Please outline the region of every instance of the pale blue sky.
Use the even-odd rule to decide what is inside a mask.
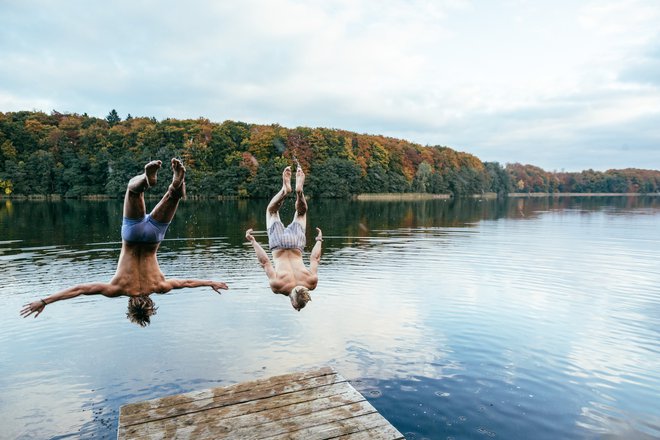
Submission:
[[[386,0],[298,1],[294,0],[198,1],[70,1],[0,0],[0,111],[33,110],[85,113],[104,118],[113,107],[122,115],[186,118],[206,117],[218,123],[228,119],[256,123],[335,128],[391,136],[426,145],[443,145],[474,154],[485,161],[530,163],[549,170],[609,169],[630,167],[660,169],[660,3],[656,0],[548,1]]]

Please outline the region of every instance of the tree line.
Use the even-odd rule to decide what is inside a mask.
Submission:
[[[660,187],[660,171],[640,170],[612,170],[605,172],[549,173],[531,165],[509,164],[505,167],[496,162],[483,162],[475,156],[443,146],[424,146],[398,139],[377,135],[361,134],[339,129],[299,127],[295,128],[230,121],[216,123],[204,118],[181,120],[127,116],[123,121],[113,109],[105,119],[69,113],[27,111],[0,113],[0,193],[23,195],[60,195],[66,197],[97,195],[119,197],[124,193],[127,181],[141,170],[142,165],[152,159],[182,158],[187,168],[187,190],[189,195],[204,197],[213,196],[270,197],[281,185],[281,170],[298,160],[307,173],[306,194],[313,197],[347,197],[361,193],[392,193],[415,192],[462,196],[489,192],[504,194],[514,191],[535,192],[656,192]],[[164,191],[168,182],[161,178],[156,191]]]
[[[646,194],[660,192],[660,171],[656,170],[632,169],[614,169],[603,172],[589,169],[581,172],[549,172],[535,166],[516,164],[507,164],[506,169],[512,181],[515,191],[531,193],[537,192],[558,193],[642,193]]]

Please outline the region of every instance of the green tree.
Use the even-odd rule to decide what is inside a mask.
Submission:
[[[5,170],[2,177],[5,180],[11,182],[14,194],[26,195],[30,194],[29,185],[29,174],[23,161],[9,160],[5,160]]]
[[[412,187],[415,192],[425,193],[429,191],[431,177],[433,173],[433,169],[430,164],[423,160],[419,165],[413,181]]]
[[[404,193],[410,191],[410,182],[401,174],[394,171],[388,171],[388,178],[387,180],[389,184],[388,192],[395,193]]]
[[[286,165],[282,159],[278,161],[270,161],[263,165],[260,165],[253,179],[249,181],[246,188],[250,197],[265,198],[270,198],[282,188],[282,171]],[[293,171],[295,174],[295,167]]]
[[[45,195],[55,193],[55,188],[53,174],[55,167],[55,161],[51,152],[39,150],[31,154],[27,162],[27,169],[30,170],[30,180],[29,190],[31,194],[38,194]]]
[[[361,173],[360,167],[353,162],[344,159],[334,158],[330,158],[325,162],[316,167],[314,173],[308,176],[309,181],[309,193],[316,197],[342,198],[346,198],[358,193]]]
[[[11,181],[9,180],[1,180],[0,178],[0,194],[10,195],[13,191],[13,186]]]
[[[513,191],[513,184],[510,176],[502,166],[497,162],[484,162],[484,166],[488,176],[488,185],[487,190],[493,192],[500,194],[506,194]]]
[[[115,109],[112,109],[108,115],[106,116],[106,120],[111,127],[117,124],[121,121],[121,119]]]
[[[429,179],[429,192],[435,194],[445,194],[449,193],[449,187],[444,177],[441,173],[437,172],[433,172]]]
[[[387,172],[383,166],[379,163],[374,161],[371,161],[367,169],[367,173],[362,180],[361,191],[367,193],[381,193],[390,191],[389,184],[389,177]]]

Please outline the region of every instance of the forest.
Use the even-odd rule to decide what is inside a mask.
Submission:
[[[114,109],[104,118],[53,111],[49,114],[37,111],[0,112],[0,194],[24,196],[60,196],[73,198],[91,196],[122,197],[129,178],[139,173],[146,162],[153,159],[182,158],[187,169],[187,195],[195,197],[269,197],[281,187],[281,170],[298,160],[307,173],[306,196],[342,198],[362,193],[419,193],[448,194],[456,197],[493,193],[504,195],[512,192],[637,193],[656,193],[660,191],[660,171],[635,169],[551,173],[532,165],[483,162],[474,155],[443,146],[425,146],[394,138],[327,128],[286,128],[276,124],[264,125],[230,121],[216,123],[204,118],[182,120],[127,116],[123,121]],[[157,191],[164,191],[168,182],[161,177]]]

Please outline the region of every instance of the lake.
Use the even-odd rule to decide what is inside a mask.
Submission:
[[[51,305],[36,319],[19,317],[21,305],[78,283],[109,280],[114,272],[120,248],[121,202],[40,202],[0,200],[0,438],[116,438],[119,406],[127,403],[328,365],[333,366],[409,439],[525,439],[660,438],[660,197],[581,197],[552,199],[381,201],[310,200],[307,259],[316,226],[322,227],[325,238],[319,285],[306,309],[296,313],[285,296],[271,294],[266,277],[244,237],[245,229],[255,227],[257,240],[267,247],[264,212],[268,200],[186,201],[181,205],[158,255],[165,276],[224,280],[231,289],[218,296],[209,288],[186,289],[152,297],[160,309],[148,328],[140,328],[126,320],[126,298],[81,297]],[[292,198],[281,211],[284,221],[293,216]]]

